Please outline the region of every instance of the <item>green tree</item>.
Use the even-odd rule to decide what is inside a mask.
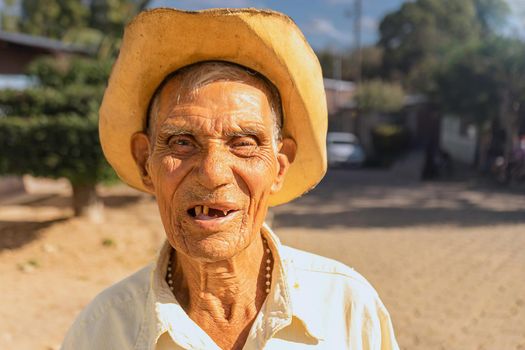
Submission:
[[[380,24],[380,35],[379,46],[384,49],[384,58],[383,62],[384,72],[391,78],[402,80],[408,89],[426,92],[432,91],[436,88],[434,83],[433,74],[449,53],[456,48],[478,42],[482,39],[492,35],[495,25],[501,22],[508,12],[508,8],[504,0],[417,0],[402,5],[400,9],[385,16]]]
[[[503,126],[507,135],[505,148],[508,155],[513,147],[513,141],[518,137],[518,109],[525,104],[525,43],[517,39],[496,37],[490,39],[462,49],[455,52],[437,75],[438,88],[435,96],[445,110],[467,118],[479,125],[495,119],[499,119],[499,124]]]
[[[323,71],[323,76],[327,78],[338,78],[336,72],[339,69],[340,76],[343,80],[356,81],[357,75],[357,55],[355,51],[339,52],[327,49],[316,52]],[[373,79],[380,78],[382,71],[383,49],[377,46],[366,46],[361,49],[362,60],[361,75],[362,79]]]
[[[128,20],[148,6],[151,0],[4,0],[5,11],[0,14],[1,26],[3,30],[15,31],[62,40],[79,44],[100,44],[105,37],[121,38],[124,26]],[[19,7],[19,12],[15,9]]]
[[[140,12],[146,8],[150,1],[144,0],[137,1],[121,0],[90,0],[90,11],[89,26],[97,29],[108,35],[118,37],[122,37],[123,24],[136,13]]]
[[[88,2],[81,0],[21,0],[21,15],[16,20],[18,28],[27,33],[47,36],[75,43],[93,44],[98,46],[97,58],[64,57],[60,59],[49,57],[37,60],[30,67],[28,74],[33,77],[37,85],[23,91],[3,90],[0,94],[0,174],[30,174],[48,177],[65,177],[70,181],[73,189],[73,207],[76,215],[83,215],[99,203],[96,193],[96,184],[115,176],[103,157],[98,138],[98,110],[113,60],[118,49],[120,35],[127,20],[147,5],[149,1],[135,1],[113,0],[105,2],[106,6],[96,8],[102,13],[91,14],[97,1]],[[125,8],[125,12],[118,15],[114,12]]]
[[[372,80],[361,83],[356,92],[355,99],[359,110],[365,112],[373,112],[388,113],[400,111],[403,107],[405,94],[402,86],[398,83],[392,83],[379,80]]]
[[[0,13],[0,30],[11,32],[16,32],[18,29],[18,18],[16,15],[16,11],[15,7],[16,5],[16,0],[4,0],[3,5],[3,9]]]
[[[22,14],[19,21],[19,27],[21,31],[25,33],[53,38],[60,39],[65,35],[67,31],[76,28],[86,27],[88,16],[88,9],[83,5],[82,0],[22,0],[21,5]]]
[[[0,174],[27,174],[54,178],[65,177],[70,181],[73,191],[73,207],[76,215],[81,215],[92,206],[98,203],[95,184],[110,179],[114,176],[101,151],[98,138],[98,124],[97,111],[111,66],[110,62],[83,58],[77,58],[61,61],[48,58],[43,58],[33,63],[30,69],[31,75],[40,82],[38,86],[22,91],[6,90],[0,91],[0,110],[6,115],[0,119]]]

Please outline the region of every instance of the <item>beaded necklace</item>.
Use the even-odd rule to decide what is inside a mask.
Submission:
[[[270,293],[271,285],[271,272],[272,254],[267,241],[264,237],[263,242],[266,256],[265,277],[265,291],[267,294]],[[170,253],[169,261],[168,263],[166,279],[169,287],[172,292],[174,292],[173,271],[172,265],[172,261],[174,249],[172,249]]]

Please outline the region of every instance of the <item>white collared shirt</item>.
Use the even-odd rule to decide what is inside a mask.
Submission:
[[[271,290],[255,320],[243,349],[248,350],[306,349],[355,350],[383,350],[398,349],[389,315],[373,287],[359,274],[352,269],[336,261],[281,245],[278,239],[268,227],[264,225],[262,233],[266,237],[274,259]],[[174,297],[165,280],[167,265],[171,247],[166,242],[158,256],[157,261],[102,292],[82,311],[67,334],[62,346],[62,350],[81,350],[85,349],[108,350],[127,349],[144,350],[192,349],[221,350],[210,337],[188,316]]]

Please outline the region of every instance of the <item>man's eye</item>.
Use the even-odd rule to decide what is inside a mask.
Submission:
[[[185,136],[174,136],[170,138],[169,137],[168,143],[169,147],[175,150],[180,151],[184,151],[186,152],[194,148],[194,144],[192,140],[189,137]]]
[[[252,141],[242,141],[234,144],[235,147],[247,147],[256,146],[256,144]]]
[[[255,139],[251,137],[241,137],[243,138],[238,138],[233,140],[231,144],[232,147],[235,148],[242,148],[255,147],[258,145]]]
[[[230,148],[233,153],[239,156],[244,157],[249,157],[253,155],[257,150],[258,144],[257,140],[253,137],[238,137],[231,140],[230,144]]]

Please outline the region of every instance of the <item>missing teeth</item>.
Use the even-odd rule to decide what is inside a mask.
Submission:
[[[202,214],[209,217],[224,217],[228,215],[228,214],[233,211],[227,210],[223,210],[207,207],[209,206],[202,205],[198,205],[193,208],[188,210],[188,212],[191,216],[196,217],[197,217]]]

